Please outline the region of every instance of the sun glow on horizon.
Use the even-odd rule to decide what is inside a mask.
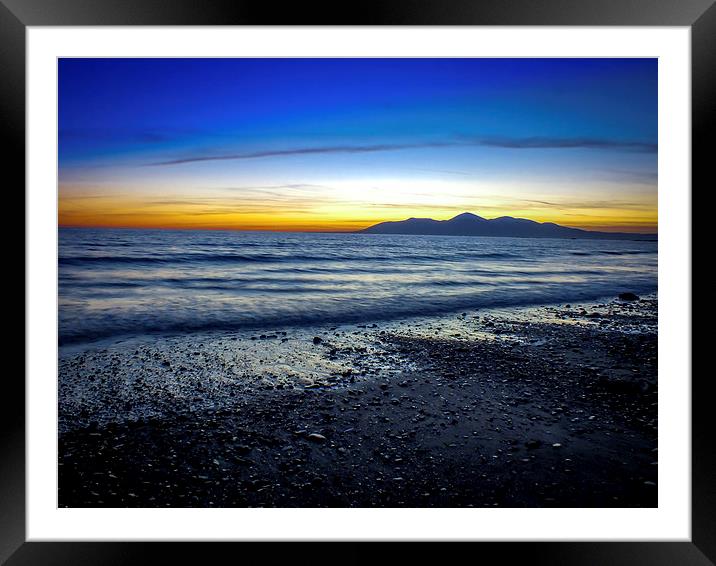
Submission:
[[[579,200],[561,195],[545,195],[541,201],[519,196],[503,197],[493,194],[483,194],[477,189],[468,190],[442,185],[439,189],[431,191],[426,188],[415,190],[369,187],[364,192],[350,185],[340,190],[325,188],[293,188],[289,194],[276,196],[269,200],[248,190],[243,194],[226,194],[233,191],[203,191],[200,196],[173,195],[170,199],[165,194],[130,191],[98,195],[66,188],[61,189],[58,221],[61,226],[225,230],[318,231],[356,231],[384,221],[398,221],[413,217],[447,220],[463,212],[471,212],[488,219],[509,216],[591,230],[653,233],[657,231],[656,195],[650,192],[626,202],[610,195],[602,199]],[[507,194],[521,194],[515,189]]]

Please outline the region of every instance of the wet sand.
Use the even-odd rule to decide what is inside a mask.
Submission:
[[[653,507],[657,505],[657,297],[650,295],[637,301],[611,300],[588,304],[471,311],[445,317],[297,330],[288,328],[249,332],[140,337],[61,348],[59,364],[59,506],[64,507],[238,507],[253,506],[292,507],[339,506],[378,507]]]

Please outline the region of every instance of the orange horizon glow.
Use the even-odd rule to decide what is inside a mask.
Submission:
[[[178,210],[150,210],[139,207],[127,209],[120,208],[81,210],[61,201],[57,223],[62,227],[153,229],[211,230],[298,232],[352,232],[361,230],[385,221],[399,221],[412,217],[431,218],[437,220],[447,220],[463,212],[471,212],[488,219],[506,216],[529,219],[539,222],[552,222],[563,226],[601,232],[658,233],[657,215],[655,210],[633,211],[587,211],[556,213],[505,209],[493,214],[481,213],[479,209],[429,210],[422,209],[390,210],[357,210],[319,214],[282,212],[279,208],[273,213],[224,213],[196,210],[190,212]]]
[[[353,232],[387,221],[398,221],[413,217],[446,220],[464,212],[471,212],[487,219],[508,216],[594,231],[656,233],[658,225],[657,192],[638,186],[624,186],[631,191],[628,196],[607,185],[583,185],[582,191],[575,191],[568,185],[551,184],[549,193],[539,183],[488,183],[423,179],[406,181],[399,178],[386,178],[367,181],[330,181],[326,185],[248,186],[239,189],[222,187],[197,189],[187,186],[179,188],[156,185],[119,184],[108,186],[60,185],[57,224],[76,227],[307,232]]]
[[[512,184],[505,185],[451,182],[435,183],[429,180],[408,182],[398,179],[385,179],[372,184],[352,181],[334,182],[329,186],[314,186],[264,189],[247,187],[240,190],[221,188],[197,190],[189,187],[170,191],[165,186],[145,187],[133,185],[98,187],[60,185],[58,208],[58,225],[70,227],[269,231],[298,232],[353,232],[387,221],[398,221],[413,217],[446,220],[464,212],[470,212],[488,219],[507,216],[595,231],[645,233],[656,233],[658,226],[656,191],[634,190],[628,199],[606,187],[595,187],[586,197],[571,193],[568,187],[553,187],[552,193],[535,195],[540,186]]]

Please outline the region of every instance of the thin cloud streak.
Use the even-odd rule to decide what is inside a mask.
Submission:
[[[658,148],[657,144],[648,142],[616,140],[593,138],[563,138],[543,137],[513,138],[496,137],[474,140],[477,144],[485,146],[512,149],[589,149],[618,150],[642,153],[656,153]]]
[[[308,155],[347,154],[360,154],[417,149],[460,147],[488,147],[508,149],[582,149],[627,151],[641,153],[656,153],[658,144],[636,141],[627,141],[592,138],[567,138],[532,137],[528,138],[467,138],[459,140],[410,143],[380,144],[359,146],[345,145],[282,149],[229,154],[192,156],[150,163],[146,166],[167,166],[210,161],[245,160],[266,158]]]
[[[270,150],[237,154],[189,157],[151,163],[148,166],[161,166],[210,161],[239,160],[255,159],[271,157],[279,157],[303,155],[344,154],[356,154],[413,149],[447,147],[464,144],[453,142],[433,142],[429,143],[401,144],[384,144],[364,146],[331,146],[308,148],[300,148],[280,150]]]
[[[588,201],[573,200],[562,202],[554,202],[530,199],[513,199],[517,202],[531,203],[564,210],[597,209],[627,209],[644,210],[652,208],[649,203],[641,202],[618,201],[612,200],[594,200]]]

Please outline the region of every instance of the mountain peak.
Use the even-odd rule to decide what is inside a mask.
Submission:
[[[459,214],[454,217],[450,219],[450,221],[461,220],[485,220],[485,219],[479,216],[469,212],[466,212]]]

